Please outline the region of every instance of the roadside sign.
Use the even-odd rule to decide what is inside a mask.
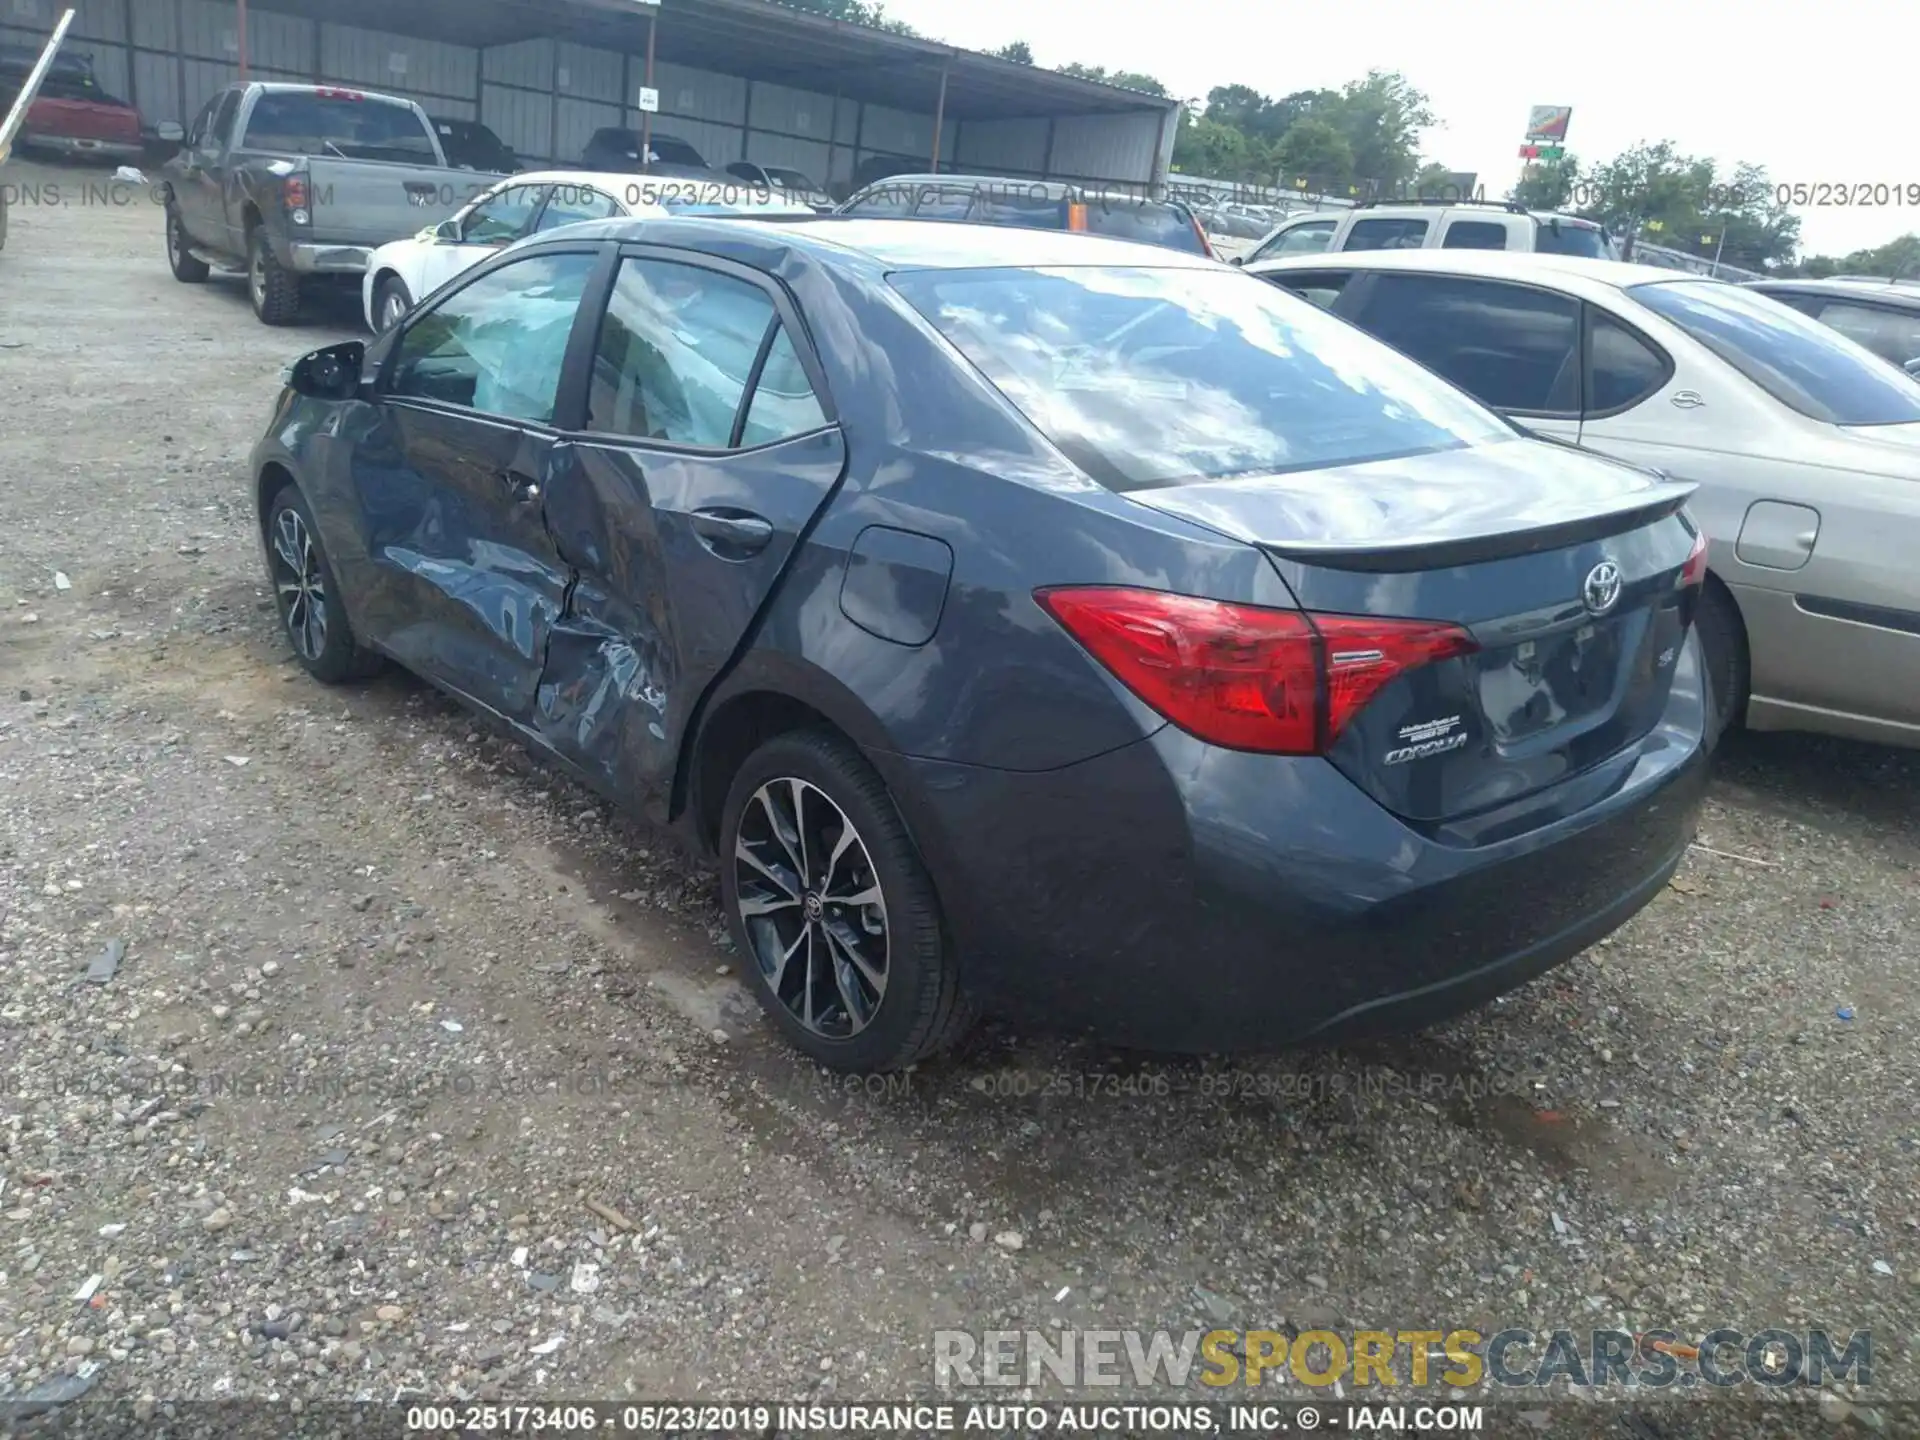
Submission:
[[[1525,139],[1529,142],[1563,143],[1566,137],[1571,115],[1571,106],[1534,106],[1530,108]]]
[[[656,88],[648,87],[641,87],[638,94],[638,110],[645,113],[657,113],[659,109],[659,92]]]

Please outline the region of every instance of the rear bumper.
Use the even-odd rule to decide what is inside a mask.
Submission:
[[[1324,761],[1217,751],[1172,728],[1085,763],[1042,774],[996,771],[876,755],[928,860],[962,956],[965,984],[990,1008],[1045,1028],[1091,1031],[1113,1042],[1166,1051],[1254,1051],[1422,1028],[1485,1001],[1569,959],[1622,924],[1657,895],[1692,839],[1709,769],[1695,645],[1688,645],[1690,681],[1679,679],[1666,719],[1633,750],[1535,800],[1559,816],[1500,842],[1466,847],[1434,838],[1387,813]]]
[[[303,274],[364,275],[373,252],[372,247],[347,245],[328,245],[297,241],[286,246],[286,263],[290,269]]]
[[[44,153],[70,158],[86,157],[136,162],[145,159],[145,143],[141,140],[116,140],[58,135],[26,131],[19,136],[17,143]]]

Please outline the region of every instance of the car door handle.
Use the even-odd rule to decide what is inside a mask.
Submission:
[[[540,493],[540,486],[536,479],[517,471],[509,470],[501,473],[500,479],[517,503],[527,504],[538,500]]]
[[[742,558],[758,553],[770,543],[775,529],[768,521],[753,515],[712,510],[694,511],[690,518],[693,530],[708,548],[723,558]]]

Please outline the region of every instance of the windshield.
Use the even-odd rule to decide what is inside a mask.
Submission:
[[[1547,218],[1537,219],[1536,251],[1540,253],[1569,255],[1603,259],[1616,258],[1609,246],[1607,234],[1603,229],[1563,219]]]
[[[653,134],[648,141],[653,162],[688,166],[705,169],[707,163],[695,148],[685,142],[669,136]]]
[[[245,145],[252,148],[315,156],[436,163],[433,138],[417,113],[410,106],[376,97],[291,91],[261,94],[246,125]]]
[[[1345,465],[1513,439],[1515,432],[1490,412],[1387,347],[1296,297],[1227,269],[1074,268],[903,272],[892,277],[894,287],[1076,464],[1111,489],[1126,491],[1201,479]]]
[[[801,172],[795,170],[769,167],[765,170],[769,178],[777,184],[785,188],[806,193],[818,193],[821,188]]]
[[[1783,404],[1810,418],[1838,425],[1869,426],[1920,422],[1920,386],[1871,352],[1832,329],[1771,298],[1733,285],[1700,280],[1677,280],[1638,284],[1627,291],[1634,299],[1681,328]]]

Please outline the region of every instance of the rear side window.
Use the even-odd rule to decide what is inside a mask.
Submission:
[[[1077,266],[1060,268],[907,271],[892,275],[890,283],[1043,434],[1086,473],[1114,490],[1125,491],[1213,478],[1315,469],[1509,440],[1515,432],[1483,408],[1348,325],[1269,285],[1253,284],[1226,267],[1134,268]]]
[[[1810,418],[1834,424],[1868,426],[1920,422],[1920,385],[1838,332],[1765,296],[1732,285],[1704,280],[1675,280],[1634,285],[1626,294],[1689,334],[1780,402]]]
[[[1502,250],[1507,249],[1508,231],[1506,226],[1497,222],[1483,221],[1454,221],[1449,225],[1443,238],[1442,248],[1459,249]]]
[[[1338,300],[1352,276],[1352,271],[1285,271],[1263,277],[1322,308],[1330,310]]]
[[[588,426],[594,431],[712,449],[730,448],[754,367],[776,315],[771,298],[756,285],[702,268],[668,261],[624,259],[600,331],[589,398]]]
[[[1535,250],[1540,253],[1560,254],[1602,259],[1612,258],[1604,231],[1599,228],[1566,220],[1536,220]]]
[[[1587,382],[1585,408],[1589,413],[1622,411],[1654,394],[1666,381],[1672,369],[1668,358],[1642,337],[1600,309],[1589,307]]]
[[[1206,249],[1190,215],[1184,209],[1163,203],[1091,197],[1086,202],[1087,225],[1090,232],[1114,238],[1149,244],[1193,254],[1206,254]]]
[[[463,243],[478,245],[501,245],[520,237],[531,223],[543,197],[545,186],[517,185],[508,188],[478,203],[462,223],[461,236]]]
[[[1365,219],[1354,222],[1341,248],[1345,250],[1371,250],[1420,248],[1424,246],[1430,223],[1427,219],[1415,217]]]
[[[1458,277],[1380,273],[1353,321],[1495,409],[1542,414],[1572,414],[1578,410],[1579,304],[1569,297],[1505,283]]]
[[[765,444],[817,429],[828,422],[801,364],[788,330],[781,324],[773,339],[746,412],[739,443],[748,447]]]

